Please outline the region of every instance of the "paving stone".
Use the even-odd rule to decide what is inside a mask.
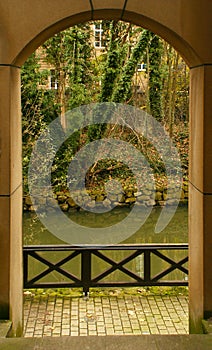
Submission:
[[[86,301],[81,298],[49,298],[43,302],[41,298],[37,299],[29,298],[25,301],[24,310],[24,321],[25,337],[42,336],[59,336],[60,334],[69,335],[88,335],[123,334],[150,334],[177,334],[184,334],[188,333],[188,302],[186,297],[158,297],[129,296],[121,298],[114,296],[112,297],[105,297],[91,298]]]

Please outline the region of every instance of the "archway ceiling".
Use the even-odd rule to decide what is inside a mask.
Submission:
[[[212,11],[212,2],[207,0],[202,0],[200,5],[200,0],[174,0],[170,1],[164,0],[79,0],[7,0],[0,0],[0,64],[8,64],[21,65],[24,61],[38,46],[55,33],[77,23],[84,22],[93,19],[122,19],[140,25],[153,31],[161,36],[175,47],[185,59],[190,66],[193,66],[211,62],[212,43],[211,39],[212,33],[212,27],[210,24],[210,14]],[[208,39],[208,46],[204,45]],[[208,17],[204,15],[208,12]]]

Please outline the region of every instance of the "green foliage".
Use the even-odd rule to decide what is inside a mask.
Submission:
[[[161,39],[153,33],[150,33],[151,37],[151,39],[149,47],[149,103],[150,111],[151,115],[155,117],[158,121],[162,121],[162,107],[161,103],[162,95],[162,79],[161,60],[163,52],[163,49]]]
[[[130,99],[132,90],[132,82],[138,64],[144,54],[149,41],[150,36],[149,31],[143,30],[138,34],[136,30],[132,39],[127,41],[127,37],[130,37],[131,25],[127,25],[113,20],[111,23],[109,35],[110,35],[110,40],[108,48],[107,59],[104,66],[104,71],[101,83],[101,91],[99,97],[99,102],[105,102],[109,101],[119,103],[126,102]],[[106,124],[103,124],[91,126],[88,131],[90,140],[100,139],[106,131]],[[136,37],[140,34],[140,37]]]
[[[81,105],[91,103],[93,94],[92,87],[94,78],[92,73],[93,69],[92,56],[92,46],[90,42],[91,31],[89,24],[81,24],[70,28],[57,34],[46,42],[42,47],[44,60],[54,69],[57,80],[58,86],[55,97],[56,102],[60,105],[60,112],[62,116],[67,110],[71,110]],[[56,189],[66,186],[66,175],[68,167],[73,156],[78,149],[80,142],[81,134],[79,130],[73,134],[60,148],[55,157],[52,169],[52,183]]]
[[[118,83],[114,90],[112,98],[112,101],[117,102],[125,102],[130,99],[132,88],[132,80],[136,70],[137,66],[145,52],[145,50],[147,46],[149,41],[150,35],[148,31],[144,30],[141,34],[139,38],[137,43],[132,51],[130,56],[126,63],[127,64],[123,67],[122,74]]]
[[[40,69],[39,61],[39,57],[34,54],[28,58],[22,68],[21,76],[22,82],[21,86],[22,98],[22,123],[23,147],[22,151],[23,167],[23,175],[24,191],[27,192],[27,180],[28,168],[31,152],[36,140],[39,135],[52,120],[57,117],[58,107],[54,102],[54,94],[41,85],[46,83],[48,75],[46,71],[42,72]]]
[[[92,47],[90,43],[90,26],[87,24],[83,24],[75,26],[57,34],[44,43],[42,48],[43,50],[44,60],[54,69],[58,85],[56,93],[57,102],[61,104],[61,108],[64,107],[63,112],[81,105],[87,103],[91,102],[92,96],[92,91],[91,86],[93,81],[92,78],[92,62],[91,58],[92,54]]]
[[[104,68],[104,71],[101,82],[101,91],[99,97],[99,102],[104,102],[111,101],[112,96],[116,80],[120,74],[122,66],[124,55],[124,53],[126,57],[126,44],[120,46],[120,38],[119,34],[120,28],[119,22],[115,21],[112,21],[110,27],[109,35],[110,39],[108,48],[107,57]]]
[[[70,110],[81,105],[93,102],[102,102],[129,103],[147,111],[163,124],[175,141],[179,150],[183,166],[183,170],[186,178],[188,170],[188,70],[185,64],[174,49],[153,33],[130,24],[119,21],[103,21],[102,25],[105,31],[105,47],[99,55],[95,53],[92,43],[92,35],[90,23],[75,26],[55,35],[50,39],[34,54],[27,60],[22,70],[23,158],[24,190],[27,191],[27,174],[31,151],[38,136],[52,120]],[[76,131],[62,146],[56,154],[52,168],[52,183],[56,190],[66,187],[66,175],[69,164],[76,152],[87,143],[103,137],[110,137],[119,138],[132,144],[144,154],[156,175],[165,176],[165,171],[163,162],[153,145],[140,135],[136,135],[132,130],[113,125],[109,128],[101,116],[101,124],[95,124],[83,130],[78,130],[76,122]],[[134,181],[130,170],[123,164],[108,160],[95,163],[87,175],[88,185],[96,184],[106,181],[111,177]],[[46,62],[49,67],[54,70],[58,85],[56,90],[48,90],[49,70],[42,69],[40,61]],[[142,62],[146,64],[147,70],[142,72],[137,72],[137,65]],[[142,89],[142,99],[138,98],[137,90],[133,88],[139,84],[139,89]],[[75,117],[78,121],[80,116],[75,116],[71,122],[75,125]]]

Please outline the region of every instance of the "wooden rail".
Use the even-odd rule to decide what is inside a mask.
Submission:
[[[24,288],[52,288],[75,287],[82,287],[85,294],[89,292],[89,287],[112,287],[117,286],[121,287],[132,286],[188,286],[187,276],[189,270],[183,266],[188,260],[188,244],[182,244],[143,244],[95,246],[78,246],[60,245],[24,246],[23,250],[24,262]],[[111,266],[99,274],[93,276],[92,265],[92,259],[97,257]],[[169,264],[169,267],[161,271],[155,275],[152,275],[152,256],[156,256],[161,260]],[[81,276],[77,277],[73,272],[63,266],[78,256],[80,257]],[[143,276],[129,269],[126,264],[132,261],[139,256],[143,263]],[[29,278],[30,270],[29,257],[33,258],[38,263],[44,264],[45,266],[43,271]],[[130,283],[128,280],[107,282],[103,280],[115,271],[121,271],[128,279],[131,278]],[[129,254],[118,262],[104,254],[107,251],[129,251]],[[175,251],[186,250],[186,256],[180,260],[176,261],[166,255],[167,251]],[[53,272],[57,272],[67,281],[54,281],[42,282],[41,279],[51,274]],[[184,279],[178,280],[162,279],[175,270],[182,271],[185,275]],[[55,263],[49,257],[51,254],[55,257],[55,253],[66,252],[66,256]],[[48,251],[48,260],[44,254]]]

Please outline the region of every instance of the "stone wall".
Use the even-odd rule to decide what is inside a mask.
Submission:
[[[137,202],[141,205],[150,206],[164,206],[165,204],[170,205],[174,204],[176,200],[174,199],[168,199],[167,194],[167,189],[162,187],[157,187],[155,193],[150,189],[146,188],[143,192],[136,192],[133,187],[129,187],[124,189],[123,194],[118,193],[117,194],[115,190],[112,195],[110,193],[110,199],[106,198],[106,193],[97,190],[93,190],[89,193],[91,201],[90,200],[89,206],[92,207],[99,204],[104,200],[104,206],[108,208],[116,206],[121,207],[128,207]],[[54,193],[54,198],[58,204],[64,212],[71,210],[79,210],[80,208],[75,202],[71,196],[70,192],[61,191]],[[42,197],[38,196],[35,200],[35,206],[37,204],[45,206],[46,205],[54,207],[56,202],[50,197],[44,195]],[[180,204],[187,204],[188,200],[188,183],[184,181],[182,188],[181,195]],[[33,211],[36,209],[33,205],[30,196],[26,195],[23,199],[23,205],[24,211]],[[75,192],[74,198],[77,198],[76,202],[86,201],[86,196],[79,192]]]

